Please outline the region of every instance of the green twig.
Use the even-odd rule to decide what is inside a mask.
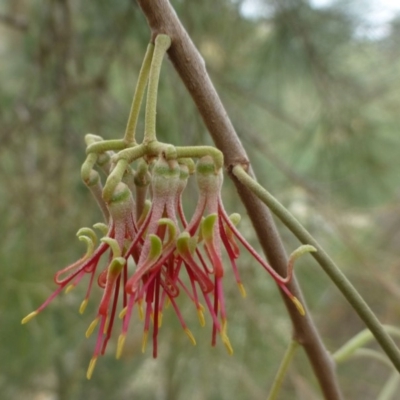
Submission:
[[[93,170],[94,166],[96,163],[98,157],[97,154],[92,153],[92,154],[87,155],[86,159],[82,165],[81,170],[81,177],[85,184],[89,184],[92,170]]]
[[[290,343],[288,348],[285,353],[276,375],[271,389],[267,400],[276,400],[283,382],[283,380],[289,367],[292,360],[297,349],[299,345],[298,341],[292,340]]]
[[[357,334],[346,343],[332,355],[335,361],[338,363],[345,361],[352,356],[355,351],[364,346],[373,340],[373,336],[370,330],[366,329]],[[383,329],[390,335],[400,337],[400,329],[389,325],[383,325]]]
[[[156,140],[156,111],[157,99],[158,85],[162,62],[164,56],[171,44],[171,40],[169,36],[165,35],[157,35],[155,42],[155,46],[150,70],[148,91],[147,96],[145,119],[145,131],[143,143],[147,143]]]
[[[274,214],[280,219],[299,240],[302,244],[310,244],[316,248],[317,252],[311,253],[330,278],[342,293],[372,333],[377,341],[388,356],[398,371],[400,372],[400,352],[396,345],[367,304],[361,296],[322,247],[313,237],[285,207],[257,182],[251,177],[247,173],[241,165],[237,165],[233,167],[232,172],[237,179],[248,188],[269,207]]]
[[[199,158],[208,155],[212,157],[215,163],[217,170],[223,167],[224,158],[222,152],[214,147],[210,146],[189,146],[185,147],[176,147],[176,152],[177,158]]]
[[[366,348],[358,348],[353,354],[351,358],[368,358],[372,360],[378,361],[383,364],[384,364],[392,370],[394,370],[393,364],[391,362],[385,354],[381,352],[372,349]]]
[[[128,144],[135,143],[135,134],[138,117],[144,93],[146,87],[150,69],[151,62],[153,55],[154,49],[154,45],[150,43],[148,46],[139,75],[133,99],[125,133],[124,137],[124,141]]]
[[[95,142],[87,146],[86,150],[86,154],[96,153],[97,154],[103,153],[106,151],[118,151],[126,148],[127,146],[126,142],[124,140],[120,139],[117,139],[113,140],[107,140]]]
[[[107,203],[110,201],[116,187],[120,183],[128,165],[128,161],[122,159],[117,162],[114,168],[109,175],[106,182],[105,187],[104,185],[102,196],[105,202]]]

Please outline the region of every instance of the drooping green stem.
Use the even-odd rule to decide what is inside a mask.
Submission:
[[[187,146],[183,147],[176,147],[176,154],[177,158],[199,158],[208,155],[212,157],[215,163],[217,170],[223,167],[224,160],[223,153],[219,150],[211,146]]]
[[[91,153],[93,154],[88,154],[84,162],[81,167],[81,177],[85,184],[89,184],[90,182],[91,174],[96,163],[98,157],[97,154]]]
[[[125,149],[119,152],[115,156],[115,161],[124,160],[129,164],[135,160],[147,154],[146,149],[146,147],[142,144],[132,147]]]
[[[148,46],[139,75],[134,95],[128,120],[124,137],[124,141],[128,144],[135,143],[135,134],[138,117],[140,110],[143,97],[149,75],[150,68],[154,50],[154,46],[151,42]]]
[[[105,140],[96,142],[91,144],[87,146],[86,150],[86,154],[94,153],[98,154],[103,153],[106,151],[118,151],[126,148],[127,146],[126,142],[124,140],[120,139],[116,139],[114,140]]]
[[[377,341],[388,356],[398,371],[400,372],[400,351],[394,342],[365,301],[318,242],[314,238],[286,208],[265,189],[251,177],[247,173],[241,165],[235,165],[232,170],[233,175],[267,205],[270,209],[289,229],[303,244],[310,244],[316,248],[317,252],[311,254],[317,261],[348,301],[372,333]]]
[[[337,363],[341,363],[351,357],[356,350],[364,346],[373,340],[373,336],[370,330],[366,329],[357,334],[346,343],[332,355],[334,359]],[[400,329],[393,326],[387,325],[383,325],[383,329],[390,335],[400,337]]]
[[[171,44],[171,40],[169,36],[161,34],[157,36],[155,40],[155,46],[152,59],[149,78],[149,84],[147,96],[145,119],[145,131],[143,143],[147,143],[156,140],[156,109],[157,101],[158,85],[162,62],[165,54]]]
[[[351,358],[369,358],[367,359],[378,361],[383,364],[390,368],[392,370],[394,370],[393,364],[391,362],[388,357],[384,353],[374,350],[367,348],[359,348],[353,353]]]
[[[117,162],[114,168],[110,173],[107,179],[105,186],[104,185],[102,196],[105,202],[108,203],[110,200],[118,183],[120,183],[128,165],[128,161],[122,159]]]
[[[367,348],[358,348],[353,351],[356,341],[352,340],[358,338],[358,342],[364,344],[368,341],[373,339],[372,334],[367,330],[365,330],[347,343],[338,351],[338,357],[335,356],[336,352],[333,356],[336,362],[341,362],[345,361],[349,358],[358,357],[365,357],[382,363],[389,367],[392,372],[380,391],[377,397],[377,400],[394,400],[398,397],[394,397],[398,392],[398,387],[400,383],[400,376],[397,370],[393,369],[393,365],[385,355],[378,351]],[[396,335],[398,335],[399,331],[396,327]],[[341,352],[347,349],[350,351]]]
[[[276,400],[277,398],[285,376],[288,369],[296,351],[299,345],[298,341],[292,340],[290,343],[288,348],[285,353],[274,380],[273,385],[268,396],[267,400]]]

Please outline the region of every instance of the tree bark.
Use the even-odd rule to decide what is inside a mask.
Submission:
[[[261,245],[272,267],[282,276],[286,276],[287,257],[280,237],[268,208],[230,173],[233,166],[240,164],[247,166],[249,174],[254,175],[246,153],[224,108],[206,70],[204,61],[180,21],[168,0],[137,0],[147,19],[152,35],[152,42],[158,34],[166,34],[171,36],[172,44],[168,52],[169,57],[179,75],[193,99],[216,145],[224,154],[225,166],[235,183],[237,190],[251,220]],[[287,296],[281,293],[293,325],[293,338],[302,345],[309,359],[326,400],[341,400],[342,396],[337,381],[334,362],[325,348],[308,311],[297,281],[294,277],[288,287],[293,294],[301,301],[306,310],[306,316],[302,317]]]

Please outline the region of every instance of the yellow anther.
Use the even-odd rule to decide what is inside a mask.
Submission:
[[[299,300],[294,296],[291,299],[294,304],[299,312],[302,316],[305,316],[305,310],[303,306]]]
[[[195,344],[196,346],[196,341],[191,331],[187,328],[184,329],[184,330],[187,335],[194,346]]]
[[[35,312],[32,312],[22,319],[21,324],[25,324],[35,317],[39,312],[37,311],[33,311]]]
[[[165,302],[165,304],[164,308],[166,309],[170,306],[171,302],[169,298],[167,298]]]
[[[138,303],[138,307],[139,317],[142,322],[144,319],[144,313],[143,309],[142,300],[139,300]]]
[[[205,319],[203,311],[201,304],[199,308],[197,308],[197,313],[199,321],[201,327],[204,327],[205,325]]]
[[[227,333],[227,321],[226,319],[222,319],[221,323],[222,333],[226,335]]]
[[[116,356],[116,359],[120,359],[122,353],[126,338],[126,335],[124,334],[120,334],[118,340]]]
[[[238,287],[242,297],[245,298],[246,298],[247,294],[245,289],[242,283],[240,281],[238,284]]]
[[[103,330],[103,333],[106,334],[108,329],[109,323],[109,318],[107,315]]]
[[[127,306],[123,308],[119,314],[119,318],[122,319],[124,318],[127,312]]]
[[[146,329],[143,334],[142,343],[142,353],[145,353],[146,347],[147,346],[148,332]]]
[[[71,284],[67,286],[65,290],[65,294],[67,294],[71,292],[75,287],[75,285],[73,284]]]
[[[83,314],[86,308],[88,303],[88,299],[84,299],[81,304],[79,309],[79,313],[82,314]]]
[[[163,316],[162,312],[159,312],[158,315],[158,328],[161,328],[162,324]]]
[[[222,332],[221,333],[221,338],[225,346],[227,351],[228,351],[229,355],[233,355],[233,349],[229,339],[226,333]]]
[[[86,332],[86,338],[89,338],[93,332],[97,325],[100,318],[101,317],[97,317],[97,318],[93,320],[91,324],[89,326]]]
[[[96,365],[97,359],[97,357],[93,357],[90,362],[89,365],[86,376],[88,380],[90,380],[92,376],[94,369]]]

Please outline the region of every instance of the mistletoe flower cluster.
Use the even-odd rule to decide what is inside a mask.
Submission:
[[[124,139],[104,141],[100,136],[86,135],[87,157],[81,169],[82,179],[93,195],[103,214],[106,223],[96,223],[94,229],[84,227],[77,232],[78,239],[86,243],[88,249],[81,258],[57,272],[53,278],[57,288],[41,306],[23,319],[21,323],[26,323],[46,308],[53,299],[63,291],[69,292],[87,277],[88,286],[79,310],[83,314],[89,301],[93,286],[97,286],[102,294],[96,313],[86,332],[87,338],[97,329],[97,339],[86,377],[91,378],[98,357],[104,354],[113,332],[116,317],[122,318],[122,328],[117,341],[117,358],[121,357],[131,323],[134,307],[138,309],[143,325],[142,351],[144,352],[150,333],[153,347],[153,357],[157,356],[158,335],[162,325],[163,310],[167,305],[171,305],[183,329],[193,344],[195,340],[178,306],[177,297],[182,296],[194,305],[201,325],[205,325],[206,318],[204,314],[208,313],[212,322],[212,346],[220,338],[229,353],[234,353],[228,336],[227,315],[224,294],[224,279],[233,275],[242,296],[246,295],[239,273],[240,259],[240,247],[245,248],[271,276],[280,288],[292,301],[303,316],[304,310],[300,302],[286,287],[292,276],[293,261],[304,252],[316,250],[310,246],[303,246],[290,257],[286,278],[279,276],[250,245],[237,229],[241,217],[237,214],[228,215],[223,205],[221,194],[223,179],[223,155],[217,149],[205,146],[193,147],[177,147],[157,141],[155,133],[155,116],[158,80],[162,58],[170,43],[169,36],[159,35],[154,45],[149,45],[139,78]],[[190,175],[195,175],[198,189],[198,199],[194,214],[187,219],[183,210],[183,196]],[[144,139],[140,145],[135,142],[135,127],[147,78],[149,80]],[[101,177],[102,172],[106,177],[104,188]],[[230,268],[224,265],[224,258],[229,260]],[[100,232],[100,241],[95,231]],[[198,159],[196,166],[192,158]]]
[[[182,295],[195,305],[201,326],[205,325],[205,310],[210,315],[212,323],[212,345],[216,344],[218,334],[231,355],[233,351],[227,332],[227,315],[222,282],[230,270],[224,268],[223,252],[228,256],[233,274],[242,296],[246,295],[239,273],[237,262],[240,252],[238,242],[242,244],[267,271],[298,308],[300,313],[305,314],[302,306],[286,287],[292,271],[291,266],[287,278],[280,277],[249,244],[236,227],[240,219],[238,214],[228,215],[222,203],[221,190],[223,180],[222,169],[217,169],[212,156],[204,156],[197,162],[195,173],[199,192],[197,206],[191,219],[187,220],[183,212],[182,197],[190,174],[191,160],[166,160],[163,152],[151,167],[150,201],[145,201],[140,215],[136,214],[138,208],[128,184],[121,182],[117,184],[106,207],[109,217],[108,225],[100,223],[93,226],[105,234],[97,245],[97,236],[92,229],[83,228],[78,231],[78,238],[87,243],[87,250],[83,257],[55,274],[54,280],[58,288],[38,309],[23,319],[24,324],[40,312],[64,289],[68,292],[88,274],[89,282],[85,297],[79,310],[83,313],[88,303],[94,280],[103,293],[96,315],[85,334],[88,338],[99,324],[96,345],[88,372],[88,378],[92,373],[98,356],[104,354],[113,330],[114,321],[119,308],[119,315],[122,320],[122,331],[118,337],[117,358],[121,356],[134,308],[139,308],[139,314],[143,320],[143,352],[146,346],[149,333],[152,329],[153,357],[157,357],[157,341],[162,322],[162,314],[167,302],[171,304],[183,329],[194,345],[195,339],[186,324],[177,303],[177,296]],[[107,261],[106,268],[98,272],[99,261],[103,256]],[[129,277],[128,266],[131,262],[135,267]]]

